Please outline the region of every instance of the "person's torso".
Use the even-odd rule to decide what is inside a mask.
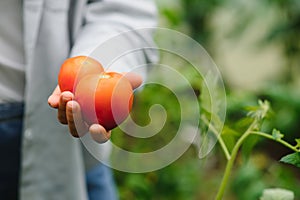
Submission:
[[[23,40],[23,19],[22,4],[22,0],[2,0],[0,3],[0,12],[2,17],[0,17],[0,102],[18,102],[23,101],[24,95],[25,73],[24,75],[25,67],[24,49]]]

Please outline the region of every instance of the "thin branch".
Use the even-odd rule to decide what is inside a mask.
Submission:
[[[210,123],[209,122],[205,117],[201,117],[202,120],[214,134],[218,139],[218,141],[224,153],[227,160],[230,160],[230,156],[231,157],[228,149],[224,141],[221,136],[212,124]]]
[[[258,135],[271,140],[278,142],[290,149],[296,152],[300,152],[300,150],[296,148],[296,147],[281,139],[276,139],[271,135],[263,132],[253,131],[250,133],[253,134]]]

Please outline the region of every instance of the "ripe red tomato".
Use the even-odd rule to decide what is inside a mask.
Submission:
[[[82,78],[78,84],[75,91],[75,100],[80,104],[84,120],[89,124],[98,123],[102,125],[106,130],[110,130],[114,128],[124,121],[128,116],[131,110],[133,101],[133,90],[131,85],[129,81],[122,75],[118,73],[114,72],[104,72],[98,75],[89,75]]]
[[[85,56],[76,56],[65,60],[64,62],[61,66],[60,71],[58,77],[58,84],[62,92],[65,91],[70,91],[73,93],[75,90],[75,88],[80,79],[89,74],[98,74],[104,71],[104,70],[101,64],[93,58]]]

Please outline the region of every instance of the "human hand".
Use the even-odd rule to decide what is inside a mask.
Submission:
[[[82,116],[80,107],[79,103],[74,100],[74,94],[68,91],[63,92],[62,93],[58,85],[48,99],[48,104],[53,108],[57,109],[57,115],[58,121],[62,124],[68,125],[70,134],[74,137],[78,138],[82,136],[87,132],[89,132],[94,140],[99,143],[103,143],[110,139],[111,134],[111,130],[105,130],[105,128],[99,124],[94,124],[90,126],[85,122]],[[131,84],[133,89],[134,89],[140,86],[142,82],[141,76],[135,73],[130,72],[128,73],[124,73],[124,76],[129,80]]]

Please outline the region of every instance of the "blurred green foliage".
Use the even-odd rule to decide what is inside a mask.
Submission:
[[[206,48],[210,49],[211,36],[213,31],[214,31],[211,25],[211,19],[215,12],[219,8],[227,1],[225,0],[176,0],[171,3],[178,5],[173,7],[167,3],[168,6],[160,7],[161,17],[165,19],[168,23],[168,27],[184,32],[197,41]]]
[[[122,172],[116,172],[116,180],[119,185],[120,197],[122,199],[138,199],[145,200],[156,199],[160,200],[169,199],[179,200],[184,199],[193,199],[196,195],[198,191],[197,189],[201,183],[201,173],[197,173],[197,176],[195,176],[195,172],[200,169],[198,165],[195,160],[181,160],[163,169],[153,172],[146,173],[140,174],[130,174]]]
[[[226,0],[209,0],[211,1],[205,0],[181,0],[181,2],[184,12],[183,16],[183,20],[187,23],[190,30],[190,36],[200,43],[201,44],[209,44],[210,38],[212,34],[212,30],[211,28],[210,21],[213,15],[215,10],[219,8],[225,1]]]
[[[300,31],[300,2],[297,0],[273,0],[253,1],[257,5],[252,8],[256,10],[247,10],[247,4],[244,3],[244,1],[236,0],[235,2],[239,8],[237,13],[235,14],[238,19],[233,26],[233,29],[229,32],[229,37],[238,38],[243,35],[244,32],[247,31],[247,27],[255,20],[260,20],[262,14],[268,10],[273,10],[276,18],[274,23],[270,26],[264,35],[261,39],[257,44],[255,44],[257,48],[260,48],[261,46],[276,45],[280,48],[280,51],[284,60],[283,64],[284,64],[285,73],[281,75],[282,83],[287,83],[296,81],[299,77],[300,73],[300,37],[299,39]]]
[[[275,9],[279,19],[269,30],[260,43],[264,45],[277,43],[282,51],[286,69],[280,80],[276,80],[255,91],[235,91],[227,86],[227,113],[226,122],[222,135],[229,148],[234,145],[241,131],[249,124],[249,120],[244,117],[246,113],[245,107],[256,105],[258,99],[266,99],[272,103],[273,114],[264,124],[263,130],[270,132],[274,127],[285,134],[285,138],[292,143],[292,139],[300,136],[300,91],[297,82],[299,78],[300,48],[300,0],[266,0],[257,2],[263,9],[267,8]],[[224,168],[225,162],[224,156],[217,145],[213,152],[204,160],[197,159],[198,151],[197,146],[192,146],[179,160],[164,168],[153,172],[137,174],[115,171],[115,175],[121,200],[135,199],[140,200],[148,199],[165,200],[213,199],[220,182]],[[300,186],[300,176],[299,169],[277,162],[284,155],[290,152],[276,144],[254,137],[250,137],[243,147],[243,154],[239,158],[237,168],[233,173],[230,190],[226,196],[228,200],[233,199],[250,200],[259,198],[265,188],[278,187],[289,189],[295,193],[296,199],[300,197],[299,184]],[[168,117],[167,122],[161,133],[169,133],[169,135],[156,135],[150,138],[140,139],[134,138],[125,134],[119,129],[114,130],[112,141],[117,145],[133,152],[148,152],[162,147],[171,140],[178,127],[180,120],[178,100],[167,89],[158,85],[152,85],[144,88],[136,94],[134,107],[132,115],[137,124],[144,125],[148,124],[150,119],[148,115],[150,107],[154,104],[160,104],[165,108]],[[168,3],[158,2],[160,14],[160,18],[164,21],[166,26],[186,33],[202,44],[208,49],[213,49],[211,35],[214,30],[211,25],[211,18],[218,10],[229,5],[234,7],[235,3],[225,0],[175,0]],[[254,17],[255,11],[249,13],[241,11],[231,33],[233,37],[238,37],[251,22],[251,18]],[[192,84],[196,94],[200,94],[201,78],[189,67],[183,67],[184,72]],[[236,6],[241,6],[243,1],[236,0]]]
[[[286,80],[288,81],[298,78],[299,74],[300,66],[299,67],[300,60],[300,37],[299,39],[300,31],[300,2],[297,0],[266,0],[268,4],[274,5],[279,11],[281,15],[281,20],[278,20],[278,23],[274,25],[270,31],[267,35],[265,39],[267,43],[271,42],[275,42],[279,43],[282,47],[282,51],[286,58],[286,64],[288,69],[287,74]],[[294,76],[294,72],[298,72],[297,76]]]

